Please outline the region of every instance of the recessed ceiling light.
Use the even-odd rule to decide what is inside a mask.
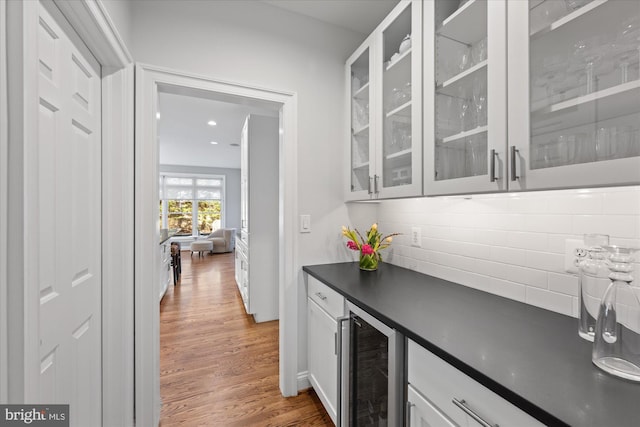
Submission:
[[[215,145],[217,145],[219,143],[215,141],[211,141],[210,144]]]
[[[157,112],[156,114],[156,118],[159,119],[160,119],[160,112]]]
[[[215,126],[218,124],[213,120],[211,120],[206,123],[211,126]]]

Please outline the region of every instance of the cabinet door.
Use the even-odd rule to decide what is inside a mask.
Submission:
[[[424,3],[424,53],[426,58],[424,70],[425,94],[424,115],[425,139],[424,192],[428,195],[449,194],[506,190],[506,137],[507,127],[506,100],[506,0],[470,0],[463,2],[437,0]]]
[[[350,114],[349,139],[346,156],[349,160],[348,167],[348,180],[349,184],[346,196],[346,200],[363,200],[372,198],[373,192],[374,161],[373,157],[375,148],[371,148],[374,140],[374,124],[371,118],[371,113],[374,109],[375,101],[372,95],[375,79],[371,72],[373,68],[373,54],[371,41],[367,41],[357,50],[347,62],[346,72],[347,76],[348,99],[347,103]]]
[[[380,125],[377,129],[376,164],[373,183],[374,192],[380,198],[422,195],[422,1],[401,1],[383,22],[375,34],[378,53],[376,60],[376,68],[381,74],[380,82],[377,86],[376,98],[381,100],[381,104],[377,111]]]
[[[241,169],[240,173],[241,195],[241,231],[248,232],[249,227],[248,220],[248,208],[249,199],[248,195],[249,189],[248,187],[249,183],[249,134],[248,136],[249,128],[249,117],[246,117],[241,134]]]
[[[334,423],[336,423],[337,399],[337,357],[336,346],[337,322],[325,312],[312,299],[308,297],[308,369],[310,382],[319,397]]]
[[[509,3],[508,16],[509,62],[509,135],[511,166],[509,187],[514,190],[638,183],[640,179],[640,77],[638,71],[640,36],[640,2],[603,0],[550,1],[530,0]]]
[[[456,427],[456,425],[430,402],[419,393],[412,385],[408,385],[407,404],[408,417],[409,421],[407,427]]]

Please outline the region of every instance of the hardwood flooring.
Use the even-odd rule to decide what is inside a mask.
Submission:
[[[198,258],[196,254],[191,258],[188,251],[182,251],[183,266],[181,281],[176,287],[170,286],[160,305],[160,337],[161,395],[163,403],[161,411],[161,426],[334,426],[312,388],[292,398],[283,398],[279,391],[278,364],[278,321],[256,324],[251,316],[246,315],[234,280],[234,254],[216,254]]]

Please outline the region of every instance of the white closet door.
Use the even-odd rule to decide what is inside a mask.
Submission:
[[[71,41],[79,39],[55,7],[50,4],[46,7],[39,5],[38,46],[39,85],[38,150],[38,204],[32,208],[37,210],[39,218],[38,231],[38,262],[40,293],[39,320],[40,358],[40,403],[70,403],[70,421],[72,426],[97,426],[101,425],[101,224],[101,119],[100,66],[81,43]]]

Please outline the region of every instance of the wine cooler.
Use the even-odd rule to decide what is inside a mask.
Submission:
[[[339,327],[341,348],[339,353],[340,357],[339,382],[339,425],[344,426],[364,427],[372,426],[386,427],[403,426],[403,367],[405,341],[403,335],[387,326],[355,305],[348,303],[349,315],[341,320]]]

